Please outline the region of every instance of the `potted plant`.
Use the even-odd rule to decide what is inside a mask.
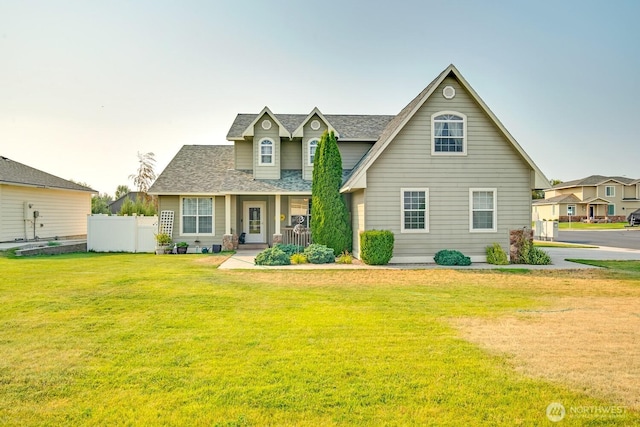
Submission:
[[[177,253],[180,254],[185,254],[187,253],[188,243],[183,241],[184,242],[178,242],[176,246],[177,246]]]
[[[155,235],[157,244],[156,253],[157,254],[164,254],[169,252],[170,248],[171,241],[171,237],[169,234],[165,233],[159,233]]]

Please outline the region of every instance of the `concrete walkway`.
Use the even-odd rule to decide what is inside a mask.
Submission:
[[[532,270],[541,269],[555,270],[566,269],[589,269],[597,267],[566,261],[568,259],[613,260],[640,260],[640,250],[607,247],[591,248],[550,248],[541,248],[549,254],[552,260],[552,265],[539,266],[515,264],[500,266],[484,263],[475,263],[468,267],[460,267],[440,266],[436,264],[391,264],[384,266],[369,266],[357,260],[352,264],[307,264],[284,266],[256,266],[254,262],[255,256],[261,251],[255,250],[239,251],[220,265],[218,269],[449,269],[453,268],[466,269],[520,269],[524,268]]]

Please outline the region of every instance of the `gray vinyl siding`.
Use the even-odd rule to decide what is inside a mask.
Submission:
[[[338,146],[341,154],[342,162],[343,169],[353,169],[354,167],[368,151],[374,143],[372,141],[371,143],[365,142],[344,142],[342,143],[338,142]]]
[[[172,239],[174,242],[185,241],[191,245],[208,246],[212,244],[221,244],[223,236],[225,232],[225,196],[213,196],[214,210],[214,236],[208,235],[202,235],[198,236],[188,235],[183,236],[181,233],[182,228],[181,207],[180,205],[181,201],[181,196],[159,196],[159,211],[168,210],[174,212],[174,219]],[[212,197],[207,195],[189,195],[183,197]],[[196,237],[201,243],[195,243]],[[233,212],[233,203],[232,205],[232,214]]]
[[[247,141],[237,141],[234,143],[235,163],[235,169],[244,170],[253,170],[253,140]]]
[[[352,220],[353,242],[353,253],[356,258],[360,258],[360,241],[359,237],[361,232],[365,230],[365,194],[364,190],[360,190],[352,194],[351,203]]]
[[[470,256],[482,257],[485,253],[485,247],[494,242],[500,243],[504,249],[508,250],[509,230],[531,225],[531,171],[529,167],[483,111],[454,79],[448,77],[413,117],[368,170],[366,196],[366,229],[389,229],[395,233],[394,257],[431,257],[440,249],[457,249]],[[461,112],[467,116],[467,156],[431,156],[431,114],[444,110]],[[429,188],[429,233],[401,233],[401,188]],[[469,232],[469,188],[497,188],[497,232]],[[452,85],[456,90],[455,98],[447,101],[442,95],[442,87]]]
[[[286,138],[281,142],[281,168],[284,170],[302,170],[302,143],[301,139],[297,138],[291,141]]]
[[[313,166],[308,164],[308,144],[309,140],[316,138],[320,139],[323,133],[328,129],[325,123],[317,115],[313,115],[306,123],[303,128],[302,149],[302,154],[301,158],[303,174],[303,179],[308,180],[312,180]],[[311,129],[311,122],[317,119],[320,123],[320,128],[316,130]]]
[[[27,221],[27,228],[25,237],[24,202],[32,203],[32,210],[37,210],[40,215],[36,220],[35,235],[41,239],[52,239],[56,237],[86,237],[87,231],[87,217],[91,212],[91,194],[87,192],[82,192],[52,189],[46,189],[18,186],[0,185],[0,241],[12,241],[26,238],[30,240],[34,238],[34,229],[32,220]]]
[[[279,135],[279,129],[277,124],[268,114],[264,114],[256,123],[254,126],[253,151],[254,177],[257,179],[280,179],[280,169],[281,171],[280,161],[281,157],[280,152],[281,143]],[[259,161],[260,157],[260,141],[265,138],[269,138],[274,142],[273,149],[273,165],[261,166]],[[261,125],[266,118],[272,122],[272,127],[268,130],[264,130]]]

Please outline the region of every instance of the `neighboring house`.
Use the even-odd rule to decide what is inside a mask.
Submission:
[[[623,177],[612,177],[597,175],[593,175],[586,178],[560,183],[545,191],[545,198],[533,201],[533,218],[542,220],[577,221],[588,219],[597,220],[626,221],[627,216],[633,211],[640,208],[640,179],[635,179]]]
[[[91,195],[98,193],[92,189],[0,156],[0,242],[26,240],[62,238],[86,238],[87,230],[87,217],[91,212]]]
[[[107,206],[107,208],[111,214],[116,215],[120,212],[122,206],[126,198],[129,198],[131,201],[136,202],[137,198],[140,194],[142,197],[145,193],[132,191],[124,195],[114,201],[110,202]]]
[[[325,115],[315,108],[308,114],[275,114],[267,107],[257,114],[238,114],[226,138],[234,144],[227,146],[183,146],[148,191],[159,196],[159,209],[175,212],[174,240],[199,240],[202,244],[221,243],[228,248],[233,235],[245,232],[245,241],[269,244],[289,240],[296,223],[308,224],[311,211],[311,182],[315,149],[323,132],[330,129],[337,134],[345,175],[341,191],[351,212],[355,257],[359,256],[359,232],[373,229],[389,229],[396,235],[393,262],[433,262],[433,254],[442,249],[458,249],[478,262],[485,259],[485,247],[497,241],[508,252],[510,230],[531,226],[531,190],[548,188],[548,180],[456,69],[451,64],[396,116],[362,115]]]

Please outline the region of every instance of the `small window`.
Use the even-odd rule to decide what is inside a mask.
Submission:
[[[186,197],[182,199],[181,211],[182,215],[182,225],[181,234],[185,235],[188,234],[206,234],[213,235],[213,198],[209,197],[197,198],[198,197],[186,198]]]
[[[401,204],[402,208],[401,225],[401,233],[407,233],[428,232],[429,227],[428,212],[428,189],[401,189]]]
[[[575,216],[576,214],[576,206],[574,205],[568,205],[567,208],[567,215],[570,216]]]
[[[606,186],[605,189],[605,196],[608,197],[615,197],[615,186]]]
[[[432,154],[441,155],[466,155],[466,118],[463,114],[454,112],[440,112],[432,115]]]
[[[273,157],[274,143],[271,139],[264,139],[260,141],[259,165],[273,165],[274,163]]]
[[[315,154],[319,141],[316,137],[316,139],[312,139],[308,141],[308,165],[311,165],[310,166],[314,164]]]
[[[607,214],[608,216],[612,216],[615,215],[615,205],[611,204],[610,203],[607,207]]]
[[[497,231],[496,208],[496,199],[497,189],[470,189],[470,231],[475,232],[493,232]]]

